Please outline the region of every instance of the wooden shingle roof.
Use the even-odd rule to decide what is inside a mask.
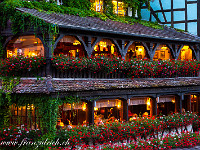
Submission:
[[[137,36],[151,38],[157,38],[157,39],[181,41],[200,43],[200,38],[194,35],[192,35],[188,33],[182,32],[178,32],[174,29],[165,26],[163,30],[161,29],[156,29],[149,27],[143,25],[138,23],[134,23],[133,25],[128,24],[115,21],[109,20],[104,21],[99,18],[95,17],[86,17],[84,18],[79,16],[71,15],[64,14],[54,13],[39,12],[38,10],[25,8],[17,8],[18,11],[20,11],[24,13],[28,13],[41,19],[49,23],[53,24],[57,24],[59,27],[64,28],[91,31],[109,33],[126,35],[133,36]]]
[[[147,79],[117,79],[119,80],[113,79],[71,79],[73,78],[66,79],[52,78],[46,77],[48,78],[43,78],[43,80],[38,80],[35,78],[21,78],[19,84],[13,89],[12,93],[48,93],[46,94],[52,93],[69,92],[88,91],[109,90],[118,89],[122,90],[125,89],[135,89],[152,88],[173,87],[185,87],[196,86],[200,86],[200,78],[165,78],[155,79],[151,78]],[[2,87],[2,80],[0,80],[0,90]]]

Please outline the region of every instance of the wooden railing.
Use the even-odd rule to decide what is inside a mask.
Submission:
[[[62,70],[58,69],[55,67],[51,65],[48,69],[46,66],[44,66],[36,70],[35,69],[33,73],[28,72],[30,71],[17,73],[16,72],[17,76],[26,77],[47,77],[48,74],[54,78],[92,78],[109,79],[115,79],[132,78],[127,75],[127,71],[121,71],[119,70],[113,73],[106,73],[102,71],[92,72],[94,71],[84,70],[72,70],[74,69]],[[161,75],[156,75],[153,77],[147,75],[142,77],[144,78],[168,78],[187,77],[198,77],[198,73],[192,73],[183,75],[179,75],[178,73],[172,76],[168,77],[167,77],[163,74]]]

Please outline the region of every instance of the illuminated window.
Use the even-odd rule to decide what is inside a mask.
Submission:
[[[120,57],[120,54],[115,46],[111,41],[107,39],[103,39],[103,40],[99,42],[95,45],[94,50],[92,54],[92,56],[102,56],[107,57],[111,56]]]
[[[146,53],[144,47],[138,43],[134,44],[132,44],[128,49],[126,56],[126,60],[137,58],[135,59],[144,59],[146,57]]]
[[[172,57],[170,49],[165,45],[160,45],[155,52],[153,59],[154,60],[167,60],[172,59]]]
[[[113,5],[114,13],[118,15],[123,16],[125,15],[124,3],[119,1],[112,1]]]
[[[73,36],[65,36],[64,38],[59,41],[55,50],[54,51],[54,55],[64,55],[70,57],[83,57],[85,56],[85,52],[83,47],[79,41]]]
[[[12,125],[18,125],[22,126],[26,127],[25,126],[32,129],[39,129],[40,127],[40,122],[41,116],[40,118],[36,110],[38,108],[34,107],[34,105],[18,106],[14,104],[11,107],[11,115],[10,120]]]
[[[198,103],[197,102],[198,100],[197,95],[191,95],[191,111],[193,112],[197,112],[198,108]]]
[[[21,36],[10,41],[8,44],[6,48],[7,52],[7,58],[12,57],[20,56],[31,57],[40,56],[44,56],[44,48],[42,42],[37,38],[33,35],[29,36]]]
[[[179,57],[179,59],[184,60],[189,60],[193,59],[192,50],[188,47],[190,46],[184,46],[181,50]]]
[[[93,5],[93,9],[98,12],[103,12],[103,0],[96,0],[92,3]]]

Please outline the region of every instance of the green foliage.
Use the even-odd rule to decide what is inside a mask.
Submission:
[[[83,10],[90,10],[91,8],[91,4],[89,0],[69,0],[71,1],[66,0],[64,2],[63,0],[63,5],[67,6],[65,7],[77,8]]]
[[[150,6],[150,0],[121,0],[124,2],[125,6],[124,5],[125,8],[129,7],[132,8],[133,14],[134,17],[137,9],[138,17],[139,21],[141,18],[141,7],[142,5],[147,3],[148,6]]]
[[[80,0],[64,1],[64,5],[59,6],[54,2],[49,2],[41,1],[43,2],[31,1],[31,2],[20,0],[5,0],[4,2],[0,3],[0,15],[3,17],[0,17],[0,26],[4,28],[7,26],[7,23],[9,19],[12,23],[12,30],[14,34],[30,30],[33,26],[35,33],[40,31],[43,35],[44,40],[45,39],[44,35],[49,34],[51,35],[49,36],[55,37],[58,33],[58,28],[56,24],[52,24],[48,23],[41,19],[28,13],[23,13],[19,11],[16,11],[16,8],[24,7],[26,8],[35,9],[41,12],[50,13],[59,13],[64,14],[77,15],[81,17],[86,17],[88,16],[93,17],[97,17],[104,21],[108,19],[112,19],[111,20],[129,24],[140,23],[146,26],[147,26],[158,29],[163,29],[163,26],[159,25],[160,24],[155,23],[140,21],[134,18],[134,14],[133,17],[122,17],[118,16],[113,13],[113,5],[111,0],[105,0],[104,7],[104,13],[98,13],[91,9],[91,4],[89,0]],[[139,13],[140,7],[146,2],[149,3],[149,0],[123,0],[125,9],[132,6],[134,13],[137,9]],[[2,56],[2,39],[0,36],[0,56]],[[139,20],[141,15],[139,14]]]
[[[19,78],[15,78],[5,77],[1,79],[1,82],[2,86],[0,90],[0,114],[1,118],[0,122],[0,126],[9,126],[10,109],[9,108],[11,104],[11,94],[13,89],[19,82]]]

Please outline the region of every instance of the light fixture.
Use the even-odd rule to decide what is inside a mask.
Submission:
[[[94,107],[94,111],[97,111],[99,109],[96,107]]]
[[[111,46],[111,54],[114,54],[114,46]]]
[[[118,101],[118,103],[117,107],[120,108],[121,108],[121,101]]]
[[[150,102],[151,98],[147,98],[147,103],[146,101],[147,106],[147,110],[150,110],[151,103]]]
[[[106,42],[100,41],[99,45],[102,47],[106,47],[107,46]]]
[[[73,44],[74,45],[81,45],[81,43],[77,40],[75,40]]]
[[[83,105],[82,110],[85,111],[86,109],[86,103],[83,103]]]
[[[164,45],[161,49],[163,50],[167,50],[169,48]]]

